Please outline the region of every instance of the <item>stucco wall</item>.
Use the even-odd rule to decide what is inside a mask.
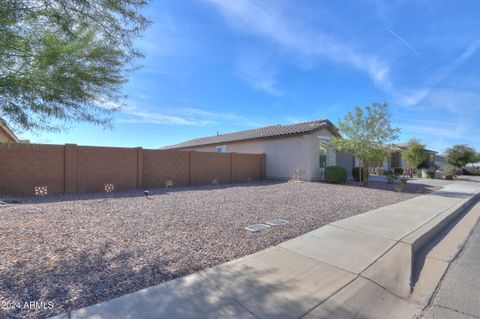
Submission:
[[[309,136],[295,136],[278,139],[271,139],[222,144],[227,145],[226,152],[233,152],[259,154],[266,153],[266,174],[267,178],[276,179],[292,179],[296,167],[305,172],[302,178],[307,179],[311,179],[310,162],[310,148],[309,146],[310,140]],[[212,146],[208,146],[195,148],[191,149],[203,152],[216,152],[216,145]]]
[[[306,180],[321,179],[322,175],[319,165],[319,145],[321,138],[328,139],[333,135],[327,130],[321,130],[321,131],[308,135],[279,138],[230,143],[193,148],[190,149],[205,152],[215,152],[217,146],[226,145],[226,152],[250,153],[259,154],[266,153],[267,163],[266,174],[267,178],[274,179],[291,179],[294,174],[294,170],[298,168],[305,173],[301,177]],[[336,165],[336,152],[332,147],[328,147],[327,158],[327,166]]]
[[[353,156],[351,153],[341,152],[337,152],[337,156],[336,157],[337,163],[336,165],[343,167],[347,170],[347,176],[348,178],[352,178],[353,161]]]
[[[12,139],[10,135],[0,126],[0,143],[13,142],[17,142],[13,139]]]
[[[0,143],[2,143],[9,142],[10,140],[5,134],[4,135],[2,130],[0,130]]]
[[[322,130],[310,135],[309,136],[310,149],[309,162],[311,174],[311,179],[316,180],[323,180],[324,170],[320,168],[320,163],[319,159],[320,153],[320,142],[328,143],[333,135],[327,130]],[[337,165],[336,152],[333,147],[327,145],[327,157],[326,166]]]

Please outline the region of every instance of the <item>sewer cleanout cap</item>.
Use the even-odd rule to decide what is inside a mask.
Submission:
[[[245,228],[245,229],[251,232],[257,232],[268,228],[271,226],[264,224],[252,224],[254,225],[250,225],[246,227]]]
[[[257,232],[268,228],[272,226],[276,226],[283,225],[287,224],[289,222],[287,220],[279,219],[273,219],[275,220],[268,221],[264,224],[255,224],[245,227],[246,230],[253,232]]]
[[[273,219],[275,220],[267,221],[266,224],[272,226],[284,225],[288,223],[288,221],[283,219]]]

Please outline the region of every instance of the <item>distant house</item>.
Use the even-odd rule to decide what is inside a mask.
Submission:
[[[266,172],[267,178],[276,179],[291,179],[299,171],[302,179],[309,180],[319,180],[323,179],[325,166],[337,165],[345,167],[350,175],[353,164],[353,157],[349,154],[336,152],[328,143],[333,136],[340,136],[335,126],[328,120],[318,120],[290,125],[276,125],[201,138],[191,140],[178,144],[165,147],[163,149],[194,150],[198,151],[227,152],[266,154]]]
[[[14,143],[19,143],[21,142],[19,139],[1,119],[0,120],[0,143],[9,143],[7,142]]]
[[[383,170],[390,170],[394,168],[400,167],[406,169],[408,165],[404,158],[402,157],[401,153],[407,149],[409,143],[399,143],[394,145],[394,150],[389,158],[386,159],[383,163]],[[437,152],[433,151],[434,150],[425,149],[425,151],[427,158],[425,162],[425,165],[427,168],[432,167],[432,169],[435,165],[439,165],[436,162],[436,156]],[[356,161],[356,165],[359,165],[358,161]]]
[[[437,167],[441,167],[447,164],[446,158],[446,154],[436,154],[435,157],[435,164]]]

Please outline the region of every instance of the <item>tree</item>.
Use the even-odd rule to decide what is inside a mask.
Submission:
[[[351,153],[361,161],[363,167],[368,167],[372,164],[381,163],[391,153],[392,149],[390,143],[398,139],[400,129],[391,125],[391,114],[387,103],[374,103],[370,106],[363,108],[356,106],[353,111],[347,113],[343,119],[338,122],[337,127],[340,134],[345,138],[333,138],[331,144],[336,150]],[[362,185],[364,179],[361,175]]]
[[[0,117],[16,128],[27,130],[61,130],[66,123],[79,122],[89,122],[106,127],[111,124],[111,114],[123,106],[124,97],[120,92],[121,87],[127,80],[127,74],[138,67],[133,62],[143,55],[133,47],[133,42],[150,23],[141,13],[142,8],[147,4],[146,0],[2,0],[0,7]]]
[[[458,168],[465,166],[466,164],[474,162],[476,154],[475,150],[467,145],[463,144],[459,144],[447,149],[446,154],[446,161],[450,164]]]
[[[412,169],[417,168],[423,163],[426,161],[427,157],[425,151],[425,145],[420,143],[419,139],[413,138],[408,142],[407,148],[406,150],[402,152],[402,156],[406,161],[407,163]]]

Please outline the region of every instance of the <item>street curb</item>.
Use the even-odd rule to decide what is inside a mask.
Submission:
[[[415,286],[416,264],[416,255],[421,249],[427,245],[460,215],[472,207],[480,197],[480,193],[472,192],[467,194],[465,198],[461,198],[453,204],[437,214],[420,226],[403,237],[397,240],[393,246],[386,251],[370,265],[358,275],[377,284],[393,295],[405,300],[410,300],[412,294]]]
[[[409,284],[412,291],[413,289],[413,281],[415,273],[415,258],[416,254],[439,234],[453,221],[459,216],[473,207],[480,198],[480,193],[473,193],[465,199],[463,199],[439,214],[410,234],[402,238],[399,242],[407,244],[411,246],[411,269],[410,280]]]
[[[427,244],[452,221],[461,214],[472,207],[480,197],[480,193],[473,193],[470,196],[458,202],[437,215],[429,221],[411,233],[400,239],[400,242],[408,244],[412,246],[412,252],[416,253],[420,250]]]

